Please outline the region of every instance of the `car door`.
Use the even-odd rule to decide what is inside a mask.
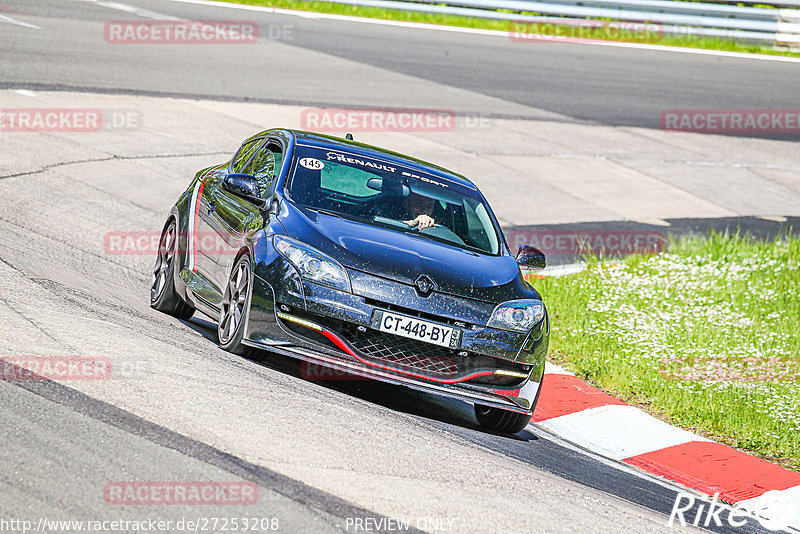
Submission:
[[[242,172],[263,143],[263,138],[244,142],[227,167],[211,173],[206,177],[198,202],[198,231],[196,237],[196,266],[199,277],[198,285],[204,286],[200,297],[218,306],[222,298],[222,289],[227,281],[226,276],[221,278],[221,273],[228,262],[232,262],[238,247],[234,250],[235,244],[235,237],[239,233],[230,225],[237,215],[252,219],[253,210],[257,215],[258,211],[251,203],[249,211],[244,205],[237,210],[231,207],[231,203],[247,203],[244,200],[229,194],[221,186],[228,173]],[[221,208],[225,215],[221,217],[217,210]],[[238,202],[232,200],[227,197],[235,197]]]
[[[255,204],[224,189],[221,184],[213,190],[209,198],[214,209],[209,209],[209,224],[214,232],[223,238],[215,245],[218,249],[217,260],[214,266],[214,280],[222,289],[227,281],[235,256],[245,243],[246,237],[262,227],[264,223],[263,214]],[[258,180],[260,193],[264,199],[271,191],[271,187],[281,163],[283,151],[282,145],[276,139],[268,138],[258,146],[251,157],[244,159],[241,166],[234,162],[232,171],[253,176]]]

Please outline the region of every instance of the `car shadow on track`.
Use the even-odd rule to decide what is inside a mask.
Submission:
[[[325,387],[395,411],[448,425],[464,428],[517,441],[531,441],[539,439],[527,430],[515,435],[500,433],[485,429],[478,424],[473,411],[472,405],[466,402],[423,392],[401,386],[389,384],[356,376],[343,374],[336,380],[311,380],[300,373],[299,378],[319,384]],[[266,358],[281,358],[270,355]]]
[[[341,372],[335,372],[334,379],[321,379],[310,375],[307,364],[299,360],[281,355],[259,350],[247,359],[254,363],[285,374],[392,410],[443,424],[467,429],[516,441],[535,441],[539,439],[527,429],[514,435],[495,432],[479,426],[475,418],[472,405],[466,402],[430,394],[405,387],[381,382]],[[210,341],[217,343],[217,325],[212,321],[200,315],[181,322]]]
[[[187,320],[177,319],[182,323],[201,335],[206,339],[216,344],[218,343],[217,324],[210,319],[198,314]]]

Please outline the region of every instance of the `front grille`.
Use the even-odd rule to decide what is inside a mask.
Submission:
[[[530,367],[509,361],[469,352],[462,356],[457,353],[461,351],[447,348],[368,328],[361,332],[354,324],[345,323],[339,331],[340,335],[368,361],[401,372],[408,372],[432,379],[443,380],[456,380],[475,373],[492,372],[498,369],[527,373]],[[469,380],[470,383],[503,387],[511,387],[524,382],[525,378],[486,374]]]
[[[447,379],[455,378],[460,374],[457,357],[453,350],[443,347],[369,329],[363,332],[358,331],[354,325],[348,324],[341,331],[342,337],[360,353],[370,359],[377,360],[399,370],[413,370],[434,378]]]
[[[447,381],[458,381],[476,373],[504,370],[527,374],[531,366],[458,349],[453,349],[411,339],[313,313],[296,310],[291,310],[293,315],[318,323],[339,336],[355,350],[361,358],[370,364],[401,373],[408,373],[429,379]],[[524,382],[526,377],[486,374],[467,380],[470,384],[499,387],[513,387]],[[329,339],[309,328],[287,321],[282,321],[285,327],[312,343],[339,350]]]

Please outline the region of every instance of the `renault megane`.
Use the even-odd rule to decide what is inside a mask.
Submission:
[[[529,423],[542,383],[549,336],[548,313],[539,293],[523,278],[522,269],[543,269],[546,260],[539,250],[524,245],[516,256],[511,253],[491,209],[477,187],[462,176],[423,161],[350,140],[299,131],[268,130],[245,140],[230,161],[200,171],[173,207],[162,231],[151,291],[151,307],[186,320],[197,310],[217,319],[220,347],[240,355],[261,349],[368,378],[465,400],[473,404],[479,424],[499,432],[519,432]]]

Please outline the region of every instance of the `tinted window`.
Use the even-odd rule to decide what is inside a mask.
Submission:
[[[376,177],[376,175],[362,169],[340,165],[335,166],[329,165],[321,171],[321,181],[320,185],[323,190],[332,191],[336,191],[346,195],[362,199],[379,195],[380,191],[371,188],[367,185],[370,179]]]
[[[257,178],[262,194],[268,190],[272,181],[279,170],[282,160],[282,149],[280,145],[274,142],[269,142],[265,147],[261,148],[247,164],[241,172],[252,175]]]
[[[421,236],[459,247],[494,255],[499,254],[499,235],[487,207],[477,191],[445,178],[371,156],[307,146],[297,145],[294,154],[292,175],[288,187],[290,197],[295,203],[327,214],[346,218],[362,223]],[[433,218],[433,226],[420,229],[419,217]]]
[[[244,166],[247,164],[262,140],[259,139],[242,145],[236,155],[233,164],[233,173],[239,173],[243,172]]]

